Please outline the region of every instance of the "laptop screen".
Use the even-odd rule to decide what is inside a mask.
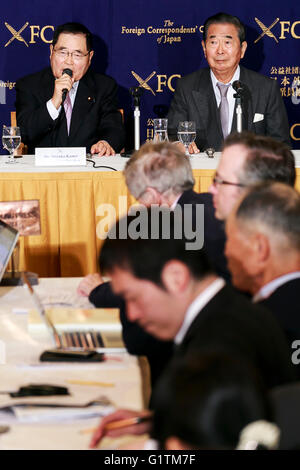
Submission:
[[[19,236],[19,232],[2,221],[0,219],[0,281],[1,281],[10,258]]]

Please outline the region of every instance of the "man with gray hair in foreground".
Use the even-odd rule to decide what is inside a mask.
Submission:
[[[175,212],[162,207],[163,217],[158,224],[156,217],[158,208],[140,209],[138,215],[127,217],[115,224],[104,243],[100,255],[100,263],[104,271],[110,276],[114,292],[122,296],[126,304],[127,315],[130,321],[136,322],[148,332],[163,341],[174,340],[176,347],[172,362],[184,358],[213,351],[222,354],[231,354],[251,363],[260,372],[264,384],[269,388],[292,381],[293,377],[288,351],[288,346],[283,334],[273,316],[265,309],[252,303],[226,284],[224,280],[215,274],[204,251],[205,250],[190,250],[186,239],[175,232],[178,225]],[[132,413],[125,410],[104,418],[90,445],[95,446],[108,430],[105,426],[111,421],[132,417]],[[139,233],[132,231],[132,227],[140,226]],[[131,427],[130,431],[142,431],[135,428]],[[142,432],[146,431],[143,425]]]
[[[173,209],[180,207],[184,213],[189,207],[192,211],[192,231],[196,229],[199,234],[204,230],[204,248],[217,274],[228,279],[228,274],[224,253],[225,235],[222,223],[215,218],[211,195],[207,193],[200,194],[193,191],[194,181],[190,160],[174,144],[166,143],[154,144],[150,143],[142,146],[139,151],[135,153],[127,163],[124,172],[126,183],[131,194],[142,204],[146,206],[157,205],[163,205]],[[129,352],[135,355],[142,355],[148,358],[151,368],[152,384],[157,379],[173,352],[173,345],[169,343],[163,343],[146,332],[137,324],[128,321],[123,300],[112,293],[111,283],[103,283],[100,274],[92,274],[85,277],[78,287],[79,294],[89,296],[89,300],[98,308],[119,308],[123,331],[123,340]],[[201,220],[197,220],[197,207],[200,205],[204,207],[204,228]]]
[[[267,181],[273,181],[285,183],[294,187],[296,177],[294,156],[288,146],[269,137],[254,134],[244,131],[245,132],[229,135],[225,141],[222,153],[212,185],[209,190],[213,197],[213,204],[216,210],[215,215],[220,220],[225,220],[233,208],[235,204],[249,186]]]
[[[225,251],[234,286],[243,291],[247,291],[252,294],[254,302],[258,302],[268,308],[277,319],[286,334],[291,346],[291,357],[294,349],[299,348],[300,344],[300,194],[292,188],[284,184],[278,183],[264,183],[249,190],[228,217],[226,225],[227,241]],[[300,358],[295,350],[293,364],[300,363]]]

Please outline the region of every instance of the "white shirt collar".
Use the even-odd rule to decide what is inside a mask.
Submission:
[[[171,210],[174,210],[178,202],[178,201],[180,198],[182,194],[183,193],[179,194],[173,202],[171,206],[170,207]]]
[[[77,82],[74,82],[72,87],[69,92],[70,100],[71,98],[72,107],[74,106],[75,98],[77,93],[79,82],[80,81],[75,81]]]
[[[290,281],[295,279],[300,278],[300,271],[296,271],[296,272],[289,273],[272,280],[272,281],[263,286],[254,296],[253,298],[253,302],[257,302],[267,298],[278,288],[282,285]]]
[[[217,84],[219,81],[215,76],[212,70],[210,68],[210,73],[213,86],[214,90],[217,90],[219,95],[220,95],[220,92],[217,86]],[[233,82],[237,80],[239,80],[240,76],[240,66],[238,65],[237,69],[236,69],[234,74],[232,78],[229,83],[232,85]],[[220,83],[222,83],[221,81]]]
[[[224,279],[218,278],[210,284],[206,289],[197,296],[188,308],[185,315],[183,322],[174,340],[177,345],[181,344],[190,326],[199,313],[218,292],[224,287],[225,283]]]

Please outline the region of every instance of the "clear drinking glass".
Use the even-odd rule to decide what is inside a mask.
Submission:
[[[14,157],[14,151],[20,146],[21,140],[20,130],[19,127],[12,127],[3,125],[2,142],[2,144],[4,149],[8,150],[9,154],[8,161],[7,159],[6,163],[13,163],[15,162]]]
[[[168,141],[168,135],[167,131],[168,125],[168,119],[164,118],[155,118],[157,119],[153,119],[154,131],[153,143],[154,142],[156,143],[161,142]]]
[[[188,149],[190,144],[194,142],[196,137],[196,125],[194,121],[181,121],[183,122],[179,122],[178,129],[178,138],[180,142],[184,145],[185,149],[185,153],[188,157],[190,155]]]

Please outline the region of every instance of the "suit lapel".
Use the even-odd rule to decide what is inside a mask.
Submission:
[[[72,114],[70,130],[70,136],[74,137],[76,134],[80,133],[80,128],[85,117],[90,111],[95,103],[95,99],[96,95],[93,81],[88,71],[87,74],[80,80],[77,91],[73,109]]]
[[[182,353],[186,350],[189,344],[193,339],[196,334],[197,336],[197,331],[206,320],[207,317],[211,317],[218,312],[220,305],[226,305],[227,301],[228,291],[228,286],[224,285],[203,308],[194,319],[186,333],[180,346]]]
[[[210,135],[213,137],[207,140],[211,141],[215,141],[217,142],[223,140],[222,130],[219,112],[217,106],[215,95],[212,84],[210,76],[210,69],[203,69],[198,81],[196,89],[192,91],[193,96],[199,115],[199,119],[203,124],[203,128],[205,128],[208,136]],[[217,122],[216,131],[217,132],[213,132],[213,126],[210,125],[211,122]]]
[[[38,90],[41,100],[43,103],[48,101],[52,98],[54,90],[54,78],[50,67],[46,69],[45,70],[43,76],[42,76],[40,89]]]

